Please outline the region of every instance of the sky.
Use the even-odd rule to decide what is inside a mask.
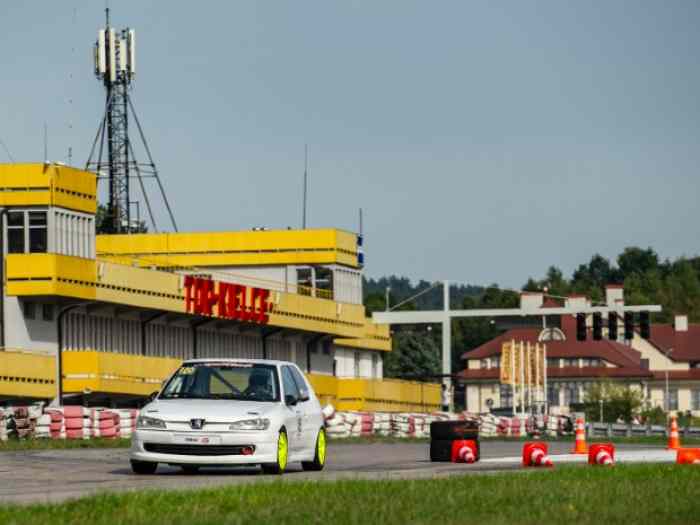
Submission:
[[[700,4],[696,1],[460,1],[364,0],[189,1],[110,0],[112,25],[137,31],[137,75],[131,94],[181,231],[300,227],[305,143],[309,150],[308,227],[336,227],[357,232],[359,207],[363,209],[367,276],[404,275],[411,278],[518,287],[555,264],[567,275],[597,252],[613,260],[626,246],[653,247],[664,259],[700,254],[700,143]],[[71,163],[84,167],[101,117],[105,93],[93,74],[92,47],[104,19],[104,2],[93,0],[3,2],[0,8],[0,138],[16,161],[43,161],[43,133],[47,124],[49,159]],[[158,205],[158,225],[167,226],[163,205]],[[10,161],[4,148],[0,148],[0,162]]]

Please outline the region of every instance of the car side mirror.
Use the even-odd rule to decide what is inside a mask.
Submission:
[[[310,399],[309,392],[306,390],[301,390],[299,400],[303,402],[307,401]]]
[[[290,406],[295,406],[298,402],[298,398],[295,396],[291,394],[287,394],[286,396],[285,394],[285,403]]]
[[[147,404],[155,400],[159,393],[159,391],[154,391],[147,397],[145,403]]]

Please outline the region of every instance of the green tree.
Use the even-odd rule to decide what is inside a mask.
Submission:
[[[109,225],[108,209],[106,205],[102,204],[98,204],[95,219],[96,234],[107,234],[112,233],[110,223]],[[137,227],[132,230],[132,233],[148,233],[148,228],[145,221],[141,220],[138,223]]]
[[[393,351],[385,355],[384,362],[384,376],[398,378],[433,379],[441,373],[440,351],[437,344],[429,334],[410,330],[400,330],[393,335]]]
[[[634,389],[606,380],[591,384],[584,398],[586,419],[590,421],[600,421],[601,402],[602,400],[603,416],[603,422],[614,423],[621,417],[626,422],[630,422],[635,414],[639,414],[643,401],[643,394],[638,390]]]

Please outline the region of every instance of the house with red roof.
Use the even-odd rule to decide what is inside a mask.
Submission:
[[[500,365],[502,344],[512,341],[546,345],[547,384],[546,397],[550,412],[567,413],[571,404],[583,402],[586,392],[591,385],[602,380],[609,380],[640,391],[649,407],[656,406],[673,411],[691,411],[700,416],[700,324],[689,324],[686,316],[676,316],[673,324],[651,324],[651,338],[644,340],[636,333],[632,340],[625,340],[621,315],[617,340],[609,340],[606,327],[602,340],[594,340],[590,328],[593,319],[588,319],[589,332],[585,342],[576,339],[576,319],[574,315],[545,316],[537,322],[540,326],[513,327],[497,337],[462,355],[466,367],[459,375],[459,380],[465,387],[465,403],[468,411],[485,412],[492,408],[513,407],[513,391],[510,385],[500,383]],[[530,293],[521,295],[521,306],[528,305],[539,307],[590,306],[588,299],[581,296],[571,296],[561,301],[544,298],[543,293]],[[606,290],[606,302],[608,306],[623,305],[623,289],[619,286],[609,286]]]

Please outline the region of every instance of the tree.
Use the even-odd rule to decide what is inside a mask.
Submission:
[[[620,418],[627,422],[631,421],[634,415],[639,414],[643,401],[643,395],[641,391],[606,380],[591,384],[584,398],[586,418],[589,421],[599,421],[602,401],[603,415],[603,422],[611,423],[615,422]]]
[[[644,250],[638,247],[628,247],[617,257],[617,263],[623,279],[634,273],[643,274],[649,271],[658,269],[659,263],[659,258],[655,251],[651,248]]]
[[[384,377],[390,377],[424,379],[433,379],[441,373],[440,350],[430,335],[416,331],[400,330],[393,335],[393,350],[384,357]]]

